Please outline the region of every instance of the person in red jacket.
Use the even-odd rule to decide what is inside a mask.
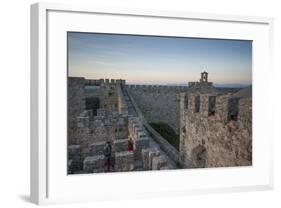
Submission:
[[[134,150],[134,146],[133,143],[132,138],[129,138],[128,143],[128,151],[133,151]]]

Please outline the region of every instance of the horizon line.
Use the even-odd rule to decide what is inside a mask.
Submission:
[[[182,82],[150,82],[152,81],[146,82],[139,82],[129,81],[125,79],[119,78],[107,78],[109,77],[101,78],[88,78],[84,76],[69,76],[68,74],[68,78],[83,78],[87,80],[98,80],[102,79],[107,80],[105,79],[114,80],[125,80],[126,82],[126,84],[135,85],[188,85],[188,82],[200,82],[197,80],[190,80]],[[213,83],[215,86],[216,84],[223,85],[227,85],[231,84],[240,85],[252,85],[252,82],[223,82],[207,81]]]

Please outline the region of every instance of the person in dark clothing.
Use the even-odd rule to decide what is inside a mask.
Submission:
[[[111,143],[108,141],[105,146],[104,151],[105,161],[106,171],[109,172],[112,164],[111,159],[112,161],[112,150]]]

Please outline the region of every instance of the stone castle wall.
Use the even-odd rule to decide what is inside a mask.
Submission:
[[[129,119],[134,122],[135,122],[135,125],[131,125],[129,121],[129,129],[133,127],[135,127],[135,129],[138,129],[141,124],[141,126],[143,125],[147,131],[153,139],[153,140],[157,142],[157,143],[160,147],[171,159],[173,161],[176,163],[180,162],[179,161],[179,153],[177,149],[173,146],[166,140],[156,131],[152,128],[150,124],[147,122],[145,117],[139,108],[133,97],[132,97],[129,92],[129,94],[128,94],[131,100],[132,105],[134,106],[136,111],[138,115],[138,118]],[[135,132],[131,130],[130,132]],[[152,168],[152,166],[148,166],[151,168]]]
[[[78,129],[77,126],[77,118],[80,114],[81,112],[85,110],[85,97],[84,92],[85,88],[84,87],[85,83],[85,79],[84,78],[74,77],[69,77],[68,80],[68,108],[67,106],[68,114],[68,144],[76,144],[77,134]]]
[[[78,135],[77,144],[81,145],[81,150],[82,158],[85,158],[91,151],[91,144],[97,142],[109,141],[112,142],[116,140],[128,139],[128,122],[127,118],[122,115],[110,115],[104,116],[104,114],[100,114],[98,110],[98,116],[92,116],[90,111],[83,111],[78,118]]]
[[[188,95],[183,93],[180,98],[181,104],[181,122],[180,145],[180,160],[183,166],[188,168],[197,167],[215,167],[238,166],[246,166],[252,164],[252,101],[251,97],[245,98],[233,98],[229,95],[223,95],[219,96],[212,94],[190,94]]]
[[[208,82],[197,82],[189,87],[178,86],[126,85],[124,80],[111,80],[107,79],[93,80],[86,80],[82,78],[70,78],[68,82],[68,161],[69,173],[76,173],[105,172],[105,164],[104,149],[107,141],[111,142],[114,167],[112,171],[151,170],[160,170],[174,167],[180,163],[183,168],[218,167],[252,165],[252,97],[233,97],[231,92],[219,91]],[[164,122],[173,128],[180,136],[180,151],[178,151],[149,125],[154,122]],[[128,151],[128,141],[133,142],[133,151]]]
[[[166,123],[174,129],[178,134],[179,130],[179,115],[180,111],[179,106],[179,93],[184,91],[186,89],[183,87],[166,87],[162,86],[156,87],[151,86],[135,87],[130,86],[128,89],[129,92],[133,97],[148,123],[154,123],[162,122]]]
[[[112,155],[110,172],[119,171],[143,170],[143,164],[142,150],[155,151],[150,148],[151,137],[146,132],[141,121],[136,114],[125,89],[125,80],[110,80],[106,79],[94,80],[86,80],[78,78],[69,78],[69,95],[68,100],[70,100],[69,105],[70,112],[76,112],[68,115],[72,124],[75,128],[75,135],[69,133],[69,138],[74,137],[68,145],[68,174],[79,173],[107,172],[107,162],[104,153],[106,142],[110,142],[112,149]],[[153,159],[152,165],[148,165],[144,164],[150,170],[155,170],[171,168],[171,164],[168,168],[166,159],[162,153]],[[133,144],[133,149],[129,149],[129,139]]]

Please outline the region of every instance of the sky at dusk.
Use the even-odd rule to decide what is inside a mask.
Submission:
[[[102,78],[117,79],[124,79],[130,84],[184,84],[190,81],[199,81],[201,71],[207,71],[209,74],[209,81],[219,84],[230,84],[234,83],[243,84],[252,84],[252,41],[240,40],[201,39],[195,38],[169,37],[126,35],[88,33],[68,32],[68,76],[84,77],[88,79],[98,79]]]

